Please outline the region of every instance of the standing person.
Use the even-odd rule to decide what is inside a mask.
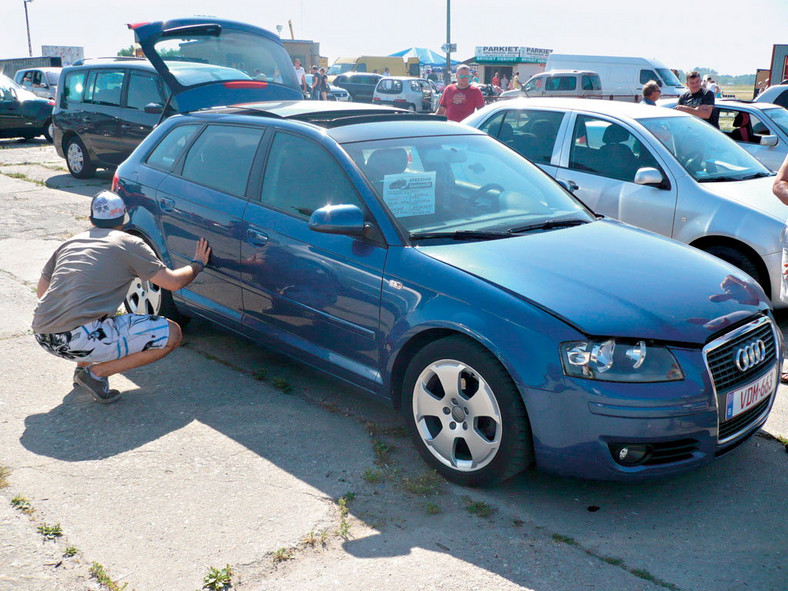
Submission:
[[[102,190],[91,201],[91,229],[67,240],[57,248],[43,268],[37,287],[38,303],[35,309],[32,326],[37,341],[47,351],[58,357],[78,362],[73,379],[98,402],[107,404],[119,400],[121,392],[109,388],[108,376],[158,361],[180,346],[182,335],[179,325],[161,316],[131,314],[115,315],[133,280],[138,277],[171,291],[176,291],[192,282],[209,261],[211,249],[203,237],[198,241],[193,259],[187,266],[174,270],[168,269],[141,238],[122,232],[122,226],[128,219],[124,202],[117,194]]]
[[[390,77],[391,75],[389,67],[385,67],[382,75],[385,77]]]
[[[321,67],[318,72],[319,82],[318,90],[320,95],[320,100],[327,101],[328,87],[327,74],[326,76],[325,68]]]
[[[296,58],[294,61],[294,67],[297,79],[302,91],[307,92],[308,89],[305,78],[305,71],[301,64],[300,59]]]
[[[311,69],[312,79],[310,91],[312,100],[320,100],[319,85],[320,81],[318,67],[319,66],[313,65]]]
[[[653,80],[651,80],[645,84],[642,89],[642,93],[643,97],[642,102],[649,105],[656,106],[656,100],[660,98],[661,94],[661,90],[658,83]]]
[[[706,87],[707,90],[713,93],[713,94],[716,98],[718,94],[718,88],[719,88],[715,81],[710,77],[709,78]]]
[[[493,76],[492,81],[493,86],[498,87],[500,87],[501,81],[499,75],[500,74],[496,71]]]
[[[446,87],[441,96],[437,114],[444,115],[451,121],[461,121],[476,110],[484,106],[484,98],[479,88],[470,85],[470,68],[466,65],[460,65],[457,69],[457,82]]]
[[[501,87],[503,91],[505,91],[509,90],[509,81],[506,75],[507,74],[504,74],[501,80]]]
[[[522,88],[522,84],[520,81],[519,76],[519,72],[515,72],[514,76],[512,80],[512,88],[516,90],[520,90]]]
[[[713,126],[719,129],[718,120],[718,114],[714,108],[715,100],[713,93],[702,88],[701,77],[698,71],[692,71],[687,76],[687,84],[688,90],[678,98],[678,104],[674,109],[691,114],[705,120]]]
[[[783,203],[788,205],[788,155],[784,161],[777,173],[772,189],[775,196]],[[784,302],[788,299],[788,259],[788,244],[784,243],[782,249],[783,277],[780,296]],[[784,383],[788,383],[788,372],[784,367],[781,372],[780,382]],[[785,242],[788,237],[788,221],[786,221],[786,227],[783,231],[783,241]]]

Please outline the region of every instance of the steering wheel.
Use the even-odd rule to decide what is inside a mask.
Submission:
[[[699,172],[704,169],[704,155],[700,152],[696,151],[696,152],[691,153],[685,161],[684,166],[687,171],[691,174]]]
[[[488,183],[473,192],[468,199],[468,207],[477,207],[481,204],[477,203],[491,191],[497,191],[500,196],[506,189],[497,183]]]

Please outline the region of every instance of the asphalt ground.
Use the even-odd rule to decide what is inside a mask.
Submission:
[[[70,384],[73,365],[45,353],[33,340],[29,327],[40,268],[60,241],[87,228],[89,197],[111,183],[109,172],[87,181],[72,179],[50,145],[41,141],[0,141],[0,202],[4,205],[0,234],[0,486],[0,562],[0,591],[100,589],[97,568],[126,589],[172,591],[201,589],[210,568],[231,567],[233,589],[388,589],[677,590],[785,590],[788,586],[788,496],[788,453],[788,391],[782,386],[766,428],[734,453],[688,475],[642,484],[603,483],[553,477],[531,470],[495,488],[474,491],[446,483],[429,472],[407,438],[398,412],[315,371],[195,320],[184,330],[184,346],[160,362],[112,378],[112,385],[125,393],[122,401],[104,407]],[[784,333],[788,327],[788,313],[777,316]],[[47,540],[56,525],[63,535]]]

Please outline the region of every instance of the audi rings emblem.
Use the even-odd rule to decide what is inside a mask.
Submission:
[[[738,349],[735,355],[735,364],[742,373],[754,367],[763,361],[766,357],[766,346],[762,339],[758,339]]]

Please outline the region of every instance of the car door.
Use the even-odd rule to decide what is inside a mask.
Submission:
[[[162,111],[167,100],[167,93],[162,80],[157,74],[150,72],[130,70],[128,76],[128,80],[124,105],[126,105],[121,115],[119,140],[123,145],[124,154],[130,154],[152,130],[161,118],[161,113],[145,113],[145,106],[154,105]]]
[[[244,215],[241,249],[241,279],[243,287],[244,325],[254,331],[259,338],[274,340],[287,349],[310,356],[314,363],[336,374],[373,387],[379,379],[379,313],[383,271],[387,253],[386,245],[359,237],[320,233],[309,229],[309,217],[314,210],[327,204],[355,204],[364,209],[361,197],[342,167],[351,166],[347,157],[343,163],[317,142],[297,134],[279,131],[274,136],[265,165],[259,201],[251,201]]]
[[[172,265],[176,267],[188,264],[193,255],[196,240],[205,236],[212,249],[211,258],[203,273],[179,294],[193,306],[220,323],[233,327],[242,320],[242,302],[239,265],[243,215],[247,204],[247,184],[251,168],[263,134],[263,128],[245,126],[212,124],[205,127],[192,144],[176,171],[159,183],[156,196],[160,211],[160,222]],[[170,137],[179,129],[193,126],[181,126],[170,133]]]
[[[4,135],[11,134],[15,129],[24,127],[21,108],[21,104],[18,98],[18,93],[9,80],[0,77],[0,138]]]
[[[635,132],[623,123],[596,116],[581,114],[573,114],[572,130],[564,144],[555,178],[566,183],[577,197],[596,212],[667,236],[672,236],[676,203],[675,183],[668,178],[665,165],[654,154],[645,135]],[[656,168],[665,180],[660,186],[642,185],[634,183],[635,173],[642,168]]]
[[[779,140],[776,146],[761,145],[761,137],[767,135],[773,135],[779,138],[780,134],[775,129],[773,123],[764,117],[760,117],[755,113],[749,110],[727,105],[718,107],[720,130],[733,139],[743,148],[770,169],[774,171],[779,169],[785,157],[786,148]]]
[[[103,164],[118,165],[129,155],[124,148],[124,142],[122,138],[121,125],[124,109],[122,105],[123,87],[128,71],[121,69],[101,69],[92,70],[88,76],[83,101],[85,106],[81,113],[78,133],[86,145]]]

